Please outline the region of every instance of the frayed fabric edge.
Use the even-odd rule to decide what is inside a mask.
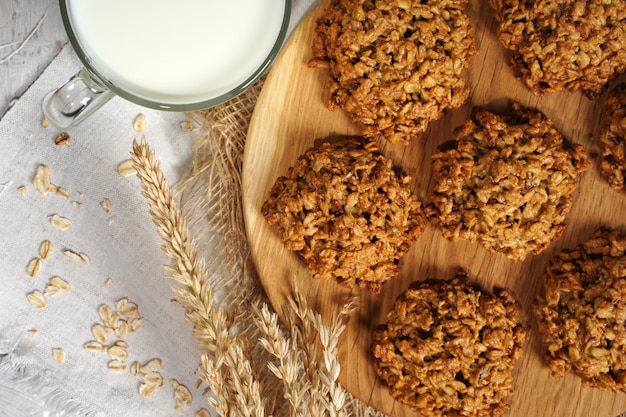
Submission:
[[[35,369],[29,362],[15,353],[15,346],[7,351],[4,349],[0,350],[0,416],[34,416],[57,417],[110,417],[109,415],[95,409],[61,388],[59,383],[55,381],[47,372]],[[0,341],[0,346],[7,346]]]

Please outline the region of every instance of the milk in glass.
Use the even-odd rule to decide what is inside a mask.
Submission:
[[[120,88],[140,97],[159,102],[186,103],[203,101],[220,95],[243,83],[264,63],[274,46],[280,30],[285,6],[285,0],[68,0],[70,20],[79,42],[87,57],[102,76]]]

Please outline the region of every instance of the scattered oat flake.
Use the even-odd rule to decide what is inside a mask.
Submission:
[[[115,217],[113,216],[109,218],[108,221],[108,225],[112,225],[115,221]]]
[[[48,285],[45,290],[44,293],[45,295],[50,296],[56,296],[58,293],[63,292],[60,289],[54,286],[50,285]]]
[[[104,304],[102,304],[98,309],[98,313],[103,323],[107,323],[110,322],[113,315],[113,311],[108,305]]]
[[[22,196],[26,195],[27,191],[27,188],[24,186],[20,186],[19,188],[18,186],[18,191]]]
[[[37,329],[31,329],[27,331],[29,332],[28,333],[30,337],[35,337],[37,335],[38,331]]]
[[[47,301],[43,294],[38,290],[36,290],[27,294],[27,298],[31,304],[37,308],[45,308],[47,305]]]
[[[125,177],[131,175],[136,174],[136,171],[132,159],[128,159],[119,164],[117,169],[119,174]]]
[[[140,366],[138,361],[134,361],[133,363],[132,361],[130,368],[130,372],[132,376],[137,376],[139,372],[139,366]]]
[[[101,324],[97,323],[92,326],[91,330],[93,335],[97,341],[101,343],[105,343],[108,337],[107,333],[103,326]]]
[[[143,132],[146,128],[147,127],[147,123],[145,114],[141,113],[139,114],[138,114],[134,121],[133,126],[136,132]]]
[[[59,214],[55,214],[51,216],[50,215],[49,220],[52,225],[58,229],[63,230],[68,230],[71,226],[72,225],[71,221],[67,218],[57,215]]]
[[[59,348],[53,348],[53,357],[56,362],[60,363],[60,364],[65,362],[66,354],[66,353],[63,349]]]
[[[70,195],[69,191],[62,187],[56,186],[56,194],[64,198],[68,199],[70,196]]]
[[[90,259],[89,256],[84,253],[78,253],[68,249],[67,249],[63,251],[64,256],[76,261],[79,262],[86,264],[90,263]]]
[[[83,345],[83,348],[88,351],[97,352],[102,352],[104,349],[104,345],[101,343],[97,341],[89,341]]]
[[[115,335],[120,338],[126,336],[129,332],[129,327],[127,321],[120,319],[117,326],[114,331]]]
[[[183,131],[189,131],[193,130],[193,124],[189,121],[184,121],[180,123],[180,126]]]
[[[159,358],[155,358],[148,361],[139,367],[139,373],[143,375],[145,375],[149,373],[150,372],[157,371],[162,365],[162,360]]]
[[[127,366],[125,361],[123,361],[116,359],[114,359],[108,362],[108,369],[112,372],[116,373],[120,373],[125,371]]]
[[[41,244],[39,250],[39,254],[42,259],[47,259],[51,256],[52,252],[52,243],[48,240],[44,240]]]
[[[69,283],[57,276],[50,277],[49,283],[45,291],[46,294],[53,296],[61,292],[67,292],[70,288]]]
[[[187,410],[190,406],[193,399],[193,397],[191,393],[187,387],[181,384],[175,379],[170,379],[170,385],[174,391],[174,397],[176,404],[175,410],[179,412]]]
[[[128,348],[128,344],[123,340],[116,340],[112,346],[116,346],[120,347],[124,349],[126,349]]]
[[[127,351],[123,348],[120,346],[115,345],[108,348],[107,353],[112,359],[116,359],[120,361],[124,361],[127,359],[128,355]]]
[[[138,310],[138,307],[136,303],[129,301],[128,297],[123,297],[117,301],[115,307],[117,312],[127,317],[131,316],[135,316]]]
[[[107,278],[106,282],[105,280],[105,285],[107,286],[111,286],[113,284],[113,280],[111,278]]]
[[[155,371],[151,371],[153,372],[149,372],[144,375],[142,375],[143,377],[143,381],[147,383],[152,384],[159,386],[162,386],[164,383],[162,375],[159,372]]]
[[[63,146],[67,145],[70,141],[71,139],[70,135],[66,132],[61,132],[55,137],[54,142],[57,146]]]
[[[146,320],[142,317],[140,317],[129,321],[129,330],[130,332],[134,332],[141,328],[145,321]]]
[[[155,393],[158,386],[154,384],[142,383],[139,388],[139,392],[142,397],[147,398],[152,397]]]
[[[109,198],[106,198],[100,202],[100,205],[103,209],[105,213],[109,213],[111,210],[111,202]]]
[[[33,184],[38,191],[42,194],[47,194],[48,192],[53,190],[53,186],[51,185],[50,178],[50,170],[48,166],[41,164],[37,169],[36,174],[33,180]]]
[[[84,204],[80,202],[74,201],[72,203],[75,208],[80,209],[84,207]]]
[[[36,277],[39,273],[41,269],[41,258],[37,257],[30,260],[27,266],[27,272],[30,277]]]
[[[46,116],[43,116],[41,123],[42,128],[46,129],[50,127],[49,121]]]
[[[211,417],[211,415],[207,409],[203,408],[196,412],[195,417]]]

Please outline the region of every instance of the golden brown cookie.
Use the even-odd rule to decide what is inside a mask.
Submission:
[[[387,323],[373,333],[373,346],[374,366],[377,373],[388,386],[391,394],[395,399],[412,407],[423,417],[471,417],[475,416],[486,417],[501,416],[503,411],[509,407],[507,402],[512,393],[512,370],[522,353],[526,330],[520,323],[520,305],[510,293],[501,289],[490,294],[470,285],[465,274],[460,272],[451,281],[429,280],[417,283],[399,296],[387,317]]]
[[[514,102],[511,111],[503,117],[487,111],[480,111],[455,130],[453,148],[433,155],[432,165],[434,185],[432,201],[426,208],[426,214],[440,229],[444,237],[452,241],[463,239],[478,243],[491,252],[502,253],[512,260],[523,260],[529,254],[538,254],[552,242],[560,238],[565,228],[565,218],[571,208],[573,197],[581,173],[588,169],[589,163],[582,145],[565,146],[562,136],[543,113],[525,108]]]
[[[612,188],[626,192],[626,183],[625,179],[626,173],[626,84],[621,84],[609,93],[605,102],[605,107],[604,122],[600,136],[600,141],[602,149],[603,159],[601,163],[601,172],[603,177],[609,184]]]
[[[543,277],[543,290],[532,305],[532,311],[538,322],[542,342],[545,349],[544,356],[554,376],[561,377],[570,372],[579,376],[585,385],[605,389],[626,391],[626,236],[615,230],[601,229],[596,231],[588,241],[573,249],[566,249],[552,259]]]
[[[351,114],[354,121],[362,126],[362,136],[374,139],[383,138],[390,142],[407,141],[420,135],[427,128],[429,123],[440,118],[446,109],[460,107],[469,97],[469,89],[460,75],[476,51],[469,19],[464,10],[467,0],[430,0],[416,1],[394,0],[333,0],[317,21],[313,46],[313,58],[308,65],[328,70],[327,89],[330,96],[328,106],[332,109],[339,107]]]
[[[595,0],[576,1],[572,0],[489,0],[499,22],[498,36],[503,45],[514,53],[511,63],[516,73],[534,93],[540,95],[546,92],[557,92],[564,89],[575,90],[582,89],[589,98],[598,98],[610,80],[626,70],[626,1],[620,0],[613,1]]]
[[[269,224],[277,226],[277,230],[286,248],[298,253],[304,260],[316,279],[334,279],[342,285],[348,287],[364,287],[375,293],[380,292],[383,283],[399,273],[399,260],[408,250],[410,245],[421,233],[425,224],[421,203],[409,188],[410,177],[395,171],[390,160],[379,153],[376,144],[360,138],[351,138],[333,142],[324,142],[306,151],[286,175],[278,178],[261,210]]]

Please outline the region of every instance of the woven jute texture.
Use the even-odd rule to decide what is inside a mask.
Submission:
[[[188,114],[199,134],[195,144],[193,170],[183,183],[178,185],[175,190],[180,201],[183,213],[201,253],[207,261],[213,285],[220,297],[221,302],[241,328],[249,328],[251,340],[255,338],[251,307],[254,303],[267,301],[254,269],[245,232],[242,203],[242,166],[247,131],[257,98],[264,83],[264,77],[244,93],[224,104],[205,110]],[[346,392],[347,398],[345,410],[348,416],[377,417],[384,416]],[[268,404],[275,404],[273,415],[289,415],[289,410],[282,410],[280,404],[285,404],[281,390],[272,393],[276,398],[268,398]],[[259,366],[258,372],[269,374],[268,366]],[[261,380],[271,380],[271,375],[261,375]]]

